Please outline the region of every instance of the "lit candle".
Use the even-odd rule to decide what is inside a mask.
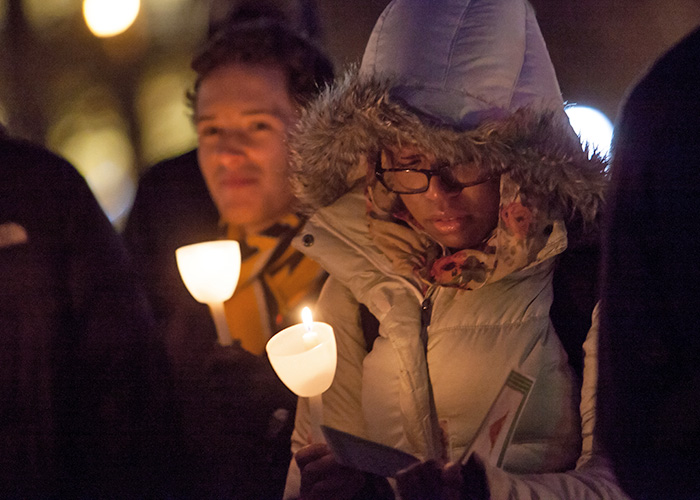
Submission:
[[[314,442],[322,442],[323,438],[320,428],[322,421],[322,393],[329,388],[334,378],[337,360],[336,342],[332,327],[325,323],[312,321],[310,309],[306,308],[302,312],[302,323],[291,326],[279,332],[268,341],[266,348],[271,365],[284,384],[298,396],[308,398],[310,409],[311,432]]]
[[[181,277],[191,295],[199,302],[209,305],[216,328],[220,345],[232,345],[232,339],[225,316],[224,302],[232,296],[239,278],[241,263],[240,247],[238,241],[228,240],[218,240],[189,245],[181,247],[176,250],[176,260]]]
[[[316,347],[319,343],[318,339],[318,335],[313,329],[313,321],[311,312],[308,307],[304,307],[301,314],[302,316],[302,322],[306,330],[303,335],[303,340],[305,344],[308,348],[312,348]]]

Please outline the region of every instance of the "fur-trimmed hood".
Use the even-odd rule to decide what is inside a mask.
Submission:
[[[596,220],[602,207],[607,181],[606,162],[594,153],[590,159],[573,132],[564,113],[549,109],[523,108],[505,117],[486,121],[475,129],[463,131],[423,119],[390,96],[391,82],[362,77],[352,70],[334,87],[327,90],[306,110],[292,142],[293,152],[293,184],[303,212],[310,214],[332,203],[359,183],[373,182],[373,176],[367,173],[383,145],[396,144],[415,144],[420,149],[433,152],[437,158],[453,162],[475,160],[486,170],[496,175],[508,172],[527,194],[548,199],[552,208],[566,220],[579,220],[589,224]]]
[[[473,161],[495,176],[507,172],[526,194],[546,198],[552,210],[568,222],[575,219],[587,223],[597,220],[606,186],[605,162],[595,155],[590,160],[568,122],[553,68],[531,6],[524,0],[395,0],[390,3],[373,30],[360,68],[351,69],[305,110],[297,131],[291,139],[293,154],[293,183],[303,212],[311,214],[334,201],[360,183],[376,183],[370,167],[382,148],[388,145],[412,144],[448,163]],[[377,185],[372,201],[392,198]]]

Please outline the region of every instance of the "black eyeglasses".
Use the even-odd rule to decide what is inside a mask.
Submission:
[[[377,157],[375,168],[375,176],[389,191],[399,194],[418,194],[427,191],[432,177],[438,176],[444,189],[449,192],[454,192],[488,182],[492,177],[485,174],[474,165],[454,165],[443,163],[432,165],[423,157],[419,157],[410,163],[424,168],[396,168],[394,161],[390,153],[383,154],[380,152]],[[381,161],[384,156],[388,164],[388,168],[384,168]]]

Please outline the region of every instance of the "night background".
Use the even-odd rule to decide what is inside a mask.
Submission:
[[[209,18],[234,0],[141,0],[140,12],[133,25],[120,35],[100,39],[90,32],[82,15],[82,0],[0,0],[0,120],[13,134],[39,142],[69,159],[83,173],[111,219],[118,225],[128,212],[139,173],[157,161],[190,149],[196,143],[184,97],[194,78],[188,62],[205,37]],[[594,106],[614,122],[626,91],[655,59],[700,23],[700,0],[530,0],[536,11],[566,102]],[[360,58],[373,25],[388,0],[318,0],[323,32],[322,41],[336,65],[337,74]]]

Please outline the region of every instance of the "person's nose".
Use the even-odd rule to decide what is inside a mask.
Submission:
[[[225,163],[234,166],[240,163],[246,159],[250,141],[249,137],[245,133],[240,131],[231,130],[221,134],[216,146],[216,152]]]

